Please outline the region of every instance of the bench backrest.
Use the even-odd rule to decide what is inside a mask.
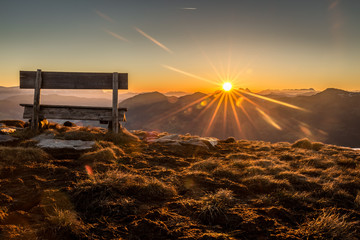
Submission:
[[[118,93],[118,89],[128,89],[128,73],[96,73],[74,72],[44,72],[39,69],[36,71],[20,71],[20,88],[27,88],[34,89],[34,98],[33,111],[31,125],[33,129],[37,130],[39,123],[40,101],[40,95],[41,89],[113,89],[112,118],[112,128],[115,133],[118,133],[119,129]]]
[[[76,72],[41,72],[41,89],[113,89],[113,73],[98,73]],[[37,71],[20,71],[20,88],[34,89],[35,87],[36,77]],[[118,89],[128,89],[128,73],[118,73]]]

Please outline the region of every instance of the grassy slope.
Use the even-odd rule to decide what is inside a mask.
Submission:
[[[346,148],[309,142],[305,140],[292,145],[288,143],[270,143],[246,140],[221,142],[213,149],[207,150],[186,146],[176,147],[141,142],[128,144],[119,136],[104,135],[100,130],[81,128],[77,130],[53,126],[56,136],[68,139],[97,139],[97,148],[74,159],[59,159],[35,147],[33,142],[26,139],[31,135],[22,134],[23,138],[16,146],[0,146],[0,239],[191,239],[359,239],[360,227],[357,221],[360,217],[360,153]]]

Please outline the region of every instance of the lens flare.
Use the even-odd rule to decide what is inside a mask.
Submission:
[[[223,90],[227,92],[231,90],[232,88],[232,84],[229,82],[225,82],[222,86]]]

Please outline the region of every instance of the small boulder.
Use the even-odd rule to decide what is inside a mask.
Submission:
[[[7,135],[1,135],[0,133],[0,143],[9,143],[17,140],[17,138]]]
[[[90,150],[94,147],[95,143],[95,141],[90,141],[74,140],[70,140],[52,139],[41,139],[37,145],[38,147],[46,149],[66,149],[82,151],[85,150]]]
[[[224,140],[222,140],[222,142],[227,143],[235,143],[236,141],[237,140],[233,137],[230,137]]]
[[[40,139],[39,143],[35,145],[45,150],[47,152],[55,157],[60,158],[77,158],[84,153],[93,150],[95,147],[95,141],[70,140],[52,139]]]
[[[168,135],[155,139],[149,139],[148,142],[156,143],[160,143],[166,145],[180,145],[180,141],[182,140],[180,136],[176,134],[170,134],[172,135]]]
[[[63,126],[70,127],[75,127],[78,126],[74,123],[69,121],[65,121],[63,124]]]
[[[201,147],[208,149],[214,147],[218,144],[218,139],[210,137],[196,137],[188,140],[181,141],[180,143],[184,145],[191,145]]]
[[[54,139],[55,137],[55,133],[51,132],[45,132],[47,133],[43,133],[33,138],[30,139],[36,141],[41,141],[43,139]]]

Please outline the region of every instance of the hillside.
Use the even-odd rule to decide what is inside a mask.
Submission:
[[[205,131],[209,125],[217,106],[218,101],[209,106],[216,96],[210,96],[206,98],[206,94],[198,93],[184,96],[172,101],[158,93],[149,93],[138,95],[123,101],[120,105],[128,107],[126,128],[131,129],[157,130],[183,134],[190,133],[195,135],[210,136],[221,138],[232,136],[236,138],[243,138],[253,140],[259,140],[275,142],[280,141],[293,141],[306,137],[314,141],[321,141],[326,143],[352,147],[359,147],[360,137],[360,124],[360,92],[349,92],[337,89],[328,89],[322,92],[310,96],[274,97],[273,99],[282,101],[306,109],[302,111],[289,108],[245,94],[243,95],[255,104],[253,104],[238,97],[239,105],[234,106],[240,125],[240,130],[237,125],[231,105],[222,103],[209,130]],[[269,124],[269,117],[274,121],[279,128]],[[262,108],[260,113],[256,105]],[[148,100],[154,98],[153,102]],[[201,105],[202,101],[206,104]],[[267,116],[261,113],[263,111]]]
[[[137,131],[130,133],[124,129],[117,136],[99,128],[65,127],[55,124],[48,125],[48,129],[36,136],[17,123],[18,129],[12,135],[18,139],[0,145],[0,239],[223,239],[360,239],[360,152],[347,148],[302,140],[292,143],[283,142],[275,143],[245,140],[202,138],[190,135],[173,135],[168,133]],[[79,147],[83,142],[92,147],[71,149],[69,145],[76,142]],[[45,143],[53,142],[65,144],[68,148],[60,149]],[[4,122],[11,126],[15,123]]]

